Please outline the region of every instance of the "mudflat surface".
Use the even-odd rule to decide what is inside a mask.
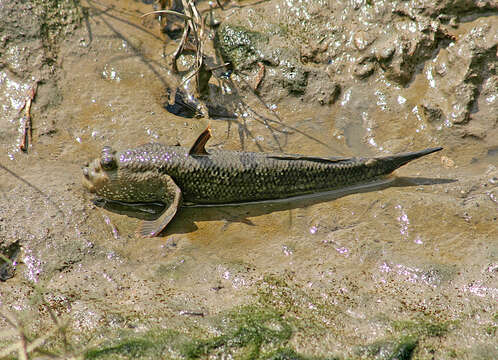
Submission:
[[[103,1],[23,2],[0,0],[0,239],[0,252],[16,264],[0,263],[0,330],[0,350],[20,343],[19,330],[30,343],[40,340],[27,354],[34,357],[49,354],[87,358],[209,358],[252,358],[479,359],[497,359],[498,187],[498,9],[493,1],[353,1],[347,2],[309,1],[226,2],[224,10],[212,10],[217,27],[208,27],[207,61],[211,67],[231,60],[236,68],[230,78],[214,77],[211,81],[211,97],[224,104],[236,116],[202,119],[177,117],[164,109],[168,91],[182,82],[169,68],[167,58],[177,43],[161,32],[157,19],[139,17],[154,8],[146,1]],[[444,151],[403,166],[391,186],[375,187],[359,193],[280,204],[260,204],[236,207],[182,209],[161,237],[145,240],[134,235],[140,218],[97,207],[81,185],[81,165],[97,156],[105,144],[121,150],[151,141],[189,146],[209,123],[214,131],[208,146],[229,149],[297,153],[319,156],[371,156],[442,146]],[[20,150],[25,98],[36,81],[37,91],[31,109],[33,139],[26,153]],[[178,62],[188,67],[193,58],[184,55]],[[17,356],[15,352],[0,352],[1,356]],[[202,1],[199,9],[210,8]]]

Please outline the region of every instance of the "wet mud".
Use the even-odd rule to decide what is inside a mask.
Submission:
[[[233,116],[216,116],[212,119],[178,117],[167,110],[168,91],[182,85],[182,77],[172,72],[167,58],[177,46],[172,32],[183,24],[171,22],[163,33],[156,18],[140,16],[154,9],[151,1],[0,1],[0,254],[0,356],[20,358],[25,350],[29,358],[48,356],[91,358],[239,358],[306,359],[310,358],[367,359],[496,359],[498,246],[498,9],[494,1],[239,1],[223,2],[224,8],[211,11],[206,62],[210,68],[229,61],[234,69],[215,69],[204,102],[221,106]],[[214,132],[208,146],[223,149],[296,153],[317,156],[372,156],[441,146],[445,149],[399,169],[393,182],[362,190],[288,203],[219,207],[183,207],[162,236],[145,240],[134,233],[140,221],[161,208],[147,205],[137,209],[109,207],[97,202],[81,185],[81,166],[98,155],[103,145],[123,149],[154,141],[189,147],[208,123]],[[26,126],[26,102],[35,84],[37,88],[30,110],[32,136],[25,152],[20,149]],[[193,62],[189,53],[178,60],[181,70]],[[198,7],[208,16],[209,3],[201,1]],[[22,340],[34,345],[23,350]]]

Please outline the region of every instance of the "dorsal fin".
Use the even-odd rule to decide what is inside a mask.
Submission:
[[[273,155],[267,156],[270,158],[280,160],[301,160],[317,162],[324,163],[334,163],[338,162],[352,160],[347,158],[333,157],[328,158],[316,157],[299,155],[283,154],[281,155]]]
[[[189,155],[194,156],[200,156],[209,155],[207,151],[205,150],[205,146],[207,142],[211,137],[211,129],[209,125],[208,126],[199,136],[192,146],[189,151]]]

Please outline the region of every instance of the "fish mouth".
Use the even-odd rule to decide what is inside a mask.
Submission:
[[[94,194],[96,190],[94,185],[92,182],[85,173],[83,173],[82,182],[83,186],[90,192]],[[88,168],[83,168],[83,172],[86,169]]]
[[[88,191],[92,193],[96,193],[99,187],[101,187],[108,179],[107,175],[102,170],[100,166],[100,161],[96,160],[89,164],[86,164],[82,169],[82,184]]]

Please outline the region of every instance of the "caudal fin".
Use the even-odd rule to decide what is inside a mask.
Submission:
[[[411,161],[426,155],[439,151],[443,149],[442,147],[437,147],[433,148],[430,148],[423,150],[412,152],[402,153],[384,157],[377,159],[389,167],[390,172],[391,172],[400,167],[406,164]]]

